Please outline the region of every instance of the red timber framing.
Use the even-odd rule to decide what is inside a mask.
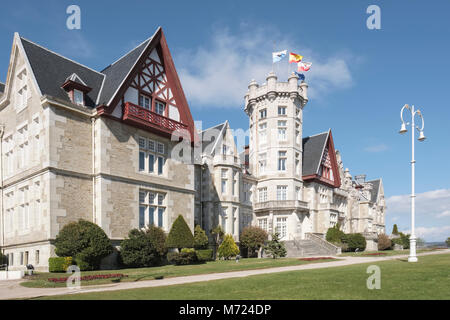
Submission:
[[[99,114],[114,118],[111,114],[115,106],[120,102],[123,109],[123,116],[121,120],[127,123],[164,136],[169,136],[175,130],[180,128],[188,130],[191,141],[198,141],[198,137],[194,126],[194,122],[168,47],[162,28],[158,28],[158,30],[150,41],[131,71],[125,79],[120,87],[110,101],[109,106],[98,106]],[[138,92],[138,102],[141,95],[151,98],[151,106],[150,110],[132,103],[124,100],[125,91],[130,87],[135,88]],[[169,112],[170,106],[178,108],[180,122],[169,118]],[[165,104],[165,109],[163,114],[156,113],[156,101]],[[155,52],[159,61],[155,59]]]
[[[339,169],[336,158],[336,154],[332,134],[330,129],[328,136],[322,156],[320,162],[318,170],[316,174],[306,176],[302,176],[304,181],[315,181],[326,185],[335,188],[340,188],[341,184]],[[333,178],[330,180],[330,168],[333,174]],[[326,174],[323,174],[323,168],[324,166]]]

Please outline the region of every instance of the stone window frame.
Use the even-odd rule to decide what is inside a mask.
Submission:
[[[138,228],[144,228],[148,225],[152,224],[156,226],[160,227],[167,232],[168,227],[167,216],[167,193],[165,192],[146,189],[141,188],[139,191],[139,211]],[[144,208],[144,221],[143,226],[141,226],[141,208]],[[151,220],[150,213],[150,208],[154,209],[153,210],[153,216]],[[144,197],[140,196],[144,193]]]
[[[279,201],[283,201],[287,200],[287,194],[288,186],[286,185],[277,185],[277,194],[276,192],[277,200]]]
[[[267,187],[261,187],[263,188],[258,188],[258,200],[260,203],[268,201],[267,200],[267,195],[268,197],[267,191]]]
[[[278,171],[287,171],[287,151],[285,150],[282,150],[278,151]]]
[[[165,143],[160,142],[155,140],[139,136],[138,139],[139,154],[138,159],[138,167],[139,173],[160,176],[164,176],[166,173],[166,160],[165,156],[166,150]],[[144,165],[142,169],[141,164],[142,160]],[[150,167],[150,160],[153,165]],[[150,159],[152,156],[153,160]],[[143,159],[140,157],[143,156]]]
[[[279,233],[279,237],[280,239],[284,239],[287,235],[288,223],[288,217],[284,216],[280,216],[282,217],[276,217],[275,227],[275,231]]]
[[[277,124],[278,132],[278,140],[281,141],[287,141],[287,120],[278,120]]]
[[[27,70],[25,66],[23,66],[17,73],[17,85],[16,90],[17,88],[16,95],[16,112],[18,113],[25,109],[27,106],[28,99],[29,97],[29,93],[27,81]]]

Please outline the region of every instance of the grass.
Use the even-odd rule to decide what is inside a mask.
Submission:
[[[257,300],[268,299],[284,300],[299,299],[395,299],[450,299],[450,254],[420,256],[418,263],[408,263],[405,258],[388,261],[381,261],[375,264],[381,268],[381,289],[368,290],[366,286],[367,278],[371,275],[366,272],[369,264],[362,264],[330,268],[285,272],[239,278],[219,280],[189,284],[137,289],[45,297],[40,299],[121,299],[181,300],[236,299],[253,299]]]
[[[237,263],[233,260],[226,260],[211,261],[204,264],[188,265],[177,266],[173,265],[169,265],[157,267],[124,269],[116,270],[108,270],[81,272],[81,276],[99,274],[120,273],[128,276],[120,279],[103,279],[81,282],[81,286],[91,285],[112,284],[110,283],[150,280],[163,277],[165,278],[183,276],[236,271],[277,267],[290,266],[331,261],[332,259],[315,261],[302,261],[297,258],[288,258],[276,259],[266,258],[262,259],[254,258],[242,259]],[[22,286],[33,288],[50,288],[65,287],[67,283],[56,283],[48,281],[48,278],[56,278],[67,277],[69,274],[61,273],[36,273],[35,275],[26,277],[27,281],[21,283]]]

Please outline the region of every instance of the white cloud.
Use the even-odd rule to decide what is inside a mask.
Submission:
[[[377,145],[369,146],[365,148],[364,147],[364,151],[374,153],[386,151],[388,148],[388,146],[384,144],[379,144]]]
[[[213,33],[209,43],[198,47],[192,50],[178,50],[177,61],[181,81],[190,103],[200,106],[215,107],[232,106],[238,108],[242,108],[248,85],[253,78],[260,84],[264,83],[267,75],[272,69],[271,52],[274,51],[272,40],[276,39],[276,51],[286,49],[303,55],[305,60],[313,63],[310,71],[305,72],[306,80],[309,85],[308,97],[315,98],[326,95],[330,91],[348,87],[352,85],[352,76],[348,65],[351,58],[347,53],[339,56],[330,56],[323,58],[304,47],[299,47],[299,41],[286,35],[282,35],[276,30],[265,27],[251,27],[247,25],[239,33],[233,34],[226,29],[217,30]],[[275,65],[275,69],[280,81],[287,81],[288,76],[297,66],[293,64],[289,65],[287,57]]]
[[[438,218],[446,217],[450,217],[450,210],[446,210],[436,216]]]
[[[450,225],[446,225],[448,226],[432,227],[418,227],[415,229],[416,237],[422,238],[429,242],[436,242],[445,241],[450,235]],[[406,233],[411,233],[411,231],[407,229]]]

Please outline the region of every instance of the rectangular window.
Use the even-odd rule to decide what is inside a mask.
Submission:
[[[287,218],[283,217],[281,218],[277,218],[276,223],[276,230],[279,234],[280,239],[282,239],[286,237],[287,233]]]
[[[286,169],[286,151],[279,151],[278,154],[278,170],[281,171],[285,171]]]
[[[160,208],[162,207],[158,208],[158,227],[163,227],[163,220],[164,212],[164,208]]]
[[[259,172],[260,174],[264,174],[266,170],[267,159],[266,158],[266,153],[264,153],[259,155]]]
[[[147,96],[141,94],[139,97],[139,105],[144,108],[148,110],[151,110],[151,98]]]
[[[277,200],[287,200],[287,186],[277,186]]]
[[[84,99],[83,95],[84,95],[82,91],[74,89],[73,93],[74,95],[74,100],[73,102],[78,105],[83,105],[84,103]]]
[[[267,141],[267,123],[263,123],[259,125],[259,133],[258,131],[259,139],[259,144],[265,144]]]
[[[154,221],[155,221],[154,218],[154,212],[155,208],[153,207],[149,207],[149,225],[153,225],[155,224]]]
[[[162,175],[163,174],[164,164],[164,157],[159,156],[158,159],[158,175]]]
[[[226,169],[222,169],[221,172],[221,177],[223,178],[227,178],[227,174],[228,170]]]
[[[157,146],[157,152],[161,154],[164,154],[165,152],[165,145],[163,143],[159,143],[158,141]]]
[[[281,141],[285,141],[287,138],[286,134],[287,128],[287,121],[283,121],[278,121],[278,139]]]
[[[11,266],[15,265],[14,264],[14,254],[12,253],[10,253],[9,264]]]
[[[164,215],[165,209],[164,201],[166,194],[157,192],[149,191],[140,191],[139,194],[140,210],[139,215],[139,223],[141,228],[148,225],[156,225],[160,227],[165,227]],[[154,215],[157,214],[157,217]]]
[[[156,100],[155,103],[155,112],[159,114],[164,116],[165,112],[166,104],[162,102]]]
[[[286,107],[284,106],[279,106],[278,109],[278,115],[286,115]]]
[[[226,193],[227,184],[227,180],[226,179],[222,179],[221,184],[221,190],[222,194]]]
[[[145,224],[145,216],[146,206],[140,206],[139,209],[139,228],[144,228]]]
[[[141,151],[139,153],[139,170],[141,171],[145,171],[145,152]]]
[[[267,116],[267,109],[264,109],[260,110],[260,119],[265,119]]]
[[[36,250],[35,255],[35,263],[37,266],[40,262],[40,251],[38,250]]]
[[[258,226],[262,229],[266,231],[268,230],[267,225],[267,219],[265,218],[263,219],[258,219]]]
[[[266,202],[267,200],[267,187],[262,188],[258,189],[259,198],[259,202]]]
[[[156,154],[156,153],[165,154],[165,144],[151,140],[140,137],[139,140],[139,149],[140,147],[139,156],[139,171],[149,173],[155,173],[156,169],[159,175],[163,174],[164,168],[165,158]],[[154,167],[157,161],[157,168]]]
[[[23,265],[24,261],[24,252],[20,252],[20,265]]]
[[[148,158],[149,172],[152,173],[154,172],[154,170],[155,156],[152,154],[148,154]]]

